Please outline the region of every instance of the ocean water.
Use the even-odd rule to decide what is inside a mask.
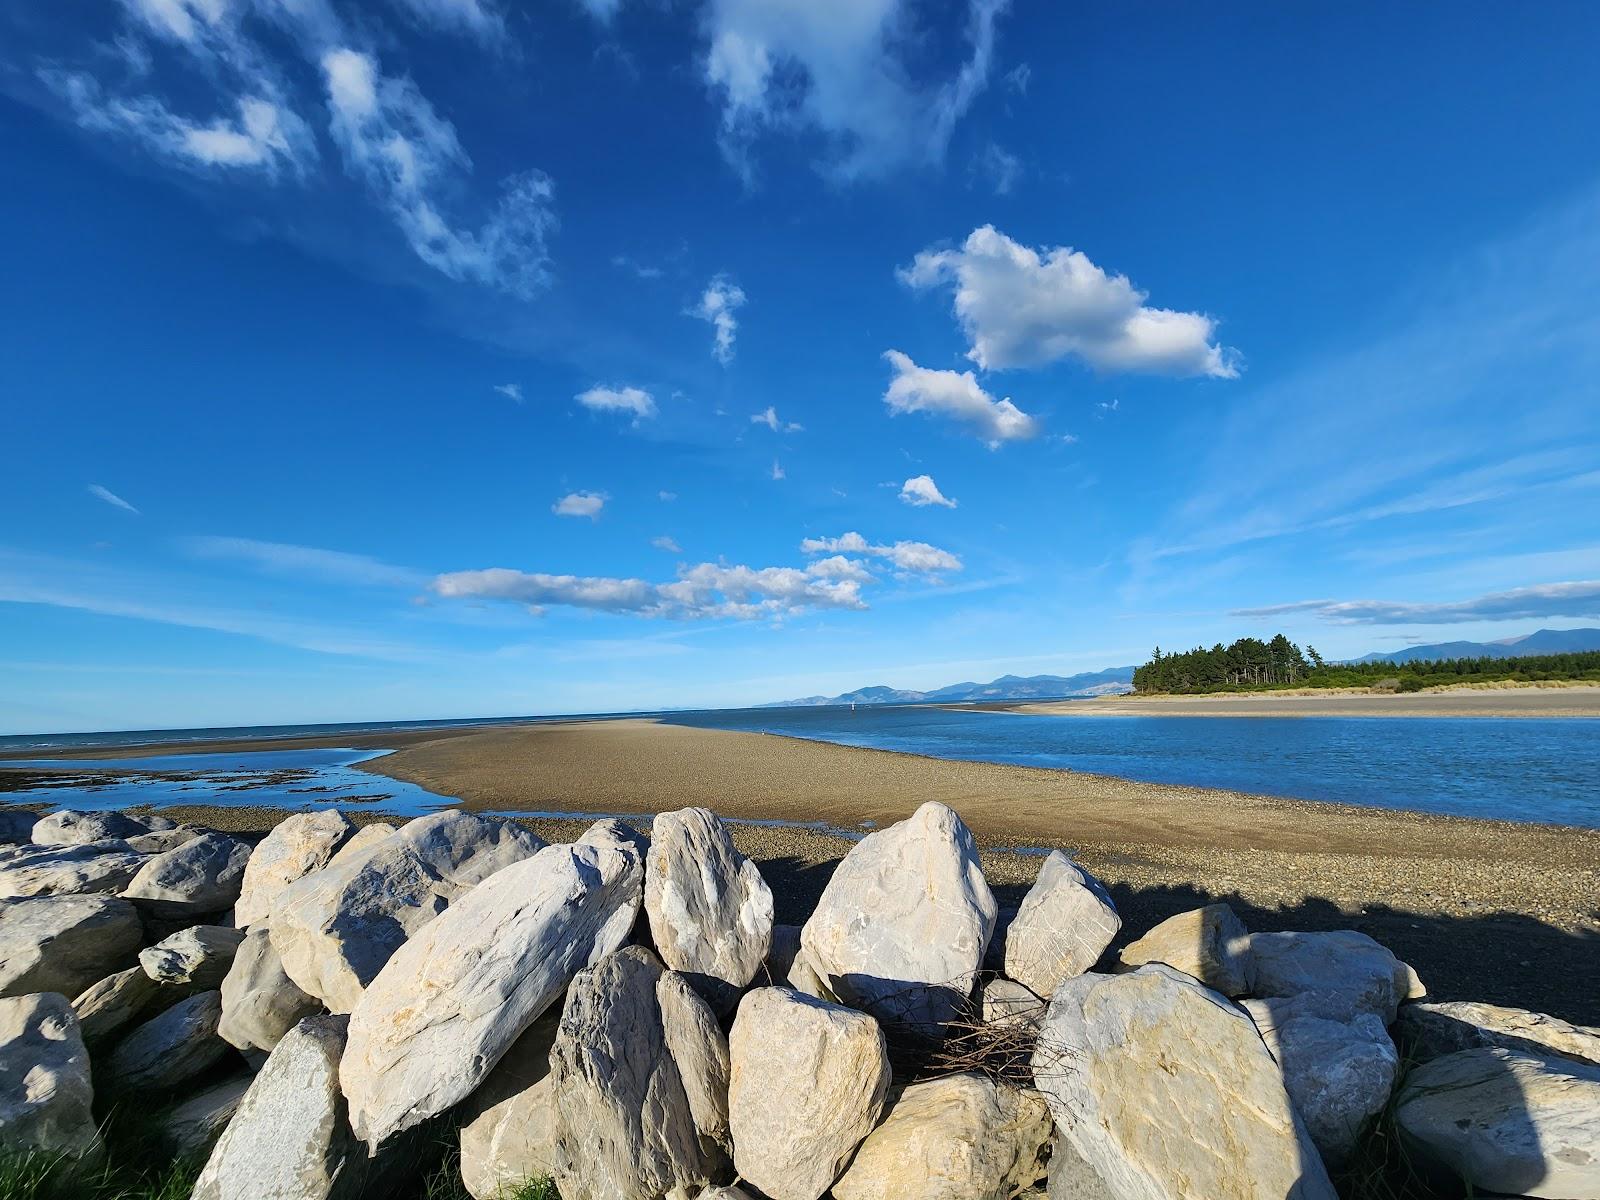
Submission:
[[[1050,716],[905,707],[760,709],[670,714],[664,721],[698,727],[759,732],[943,758],[1085,771],[1149,782],[1209,787],[1366,806],[1600,828],[1600,720],[1543,718],[1283,718]]]

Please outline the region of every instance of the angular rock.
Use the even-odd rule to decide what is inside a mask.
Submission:
[[[713,1012],[695,989],[687,976],[668,970],[656,983],[656,996],[668,1052],[677,1067],[695,1126],[703,1138],[717,1144],[726,1152],[731,1151],[727,1105],[730,1066],[728,1044]]]
[[[1117,1200],[1105,1183],[1088,1165],[1070,1141],[1058,1131],[1053,1138],[1046,1193],[1050,1200]]]
[[[1061,850],[1051,851],[1005,934],[1005,974],[1047,1000],[1060,981],[1080,974],[1094,966],[1121,928],[1121,922],[1112,899],[1101,882],[1077,866]]]
[[[645,905],[653,941],[667,966],[689,976],[697,989],[719,1013],[730,1010],[740,990],[752,980],[769,950],[773,920],[772,894],[755,863],[737,851],[721,821],[706,808],[689,808],[657,815],[653,823],[645,882]]]
[[[411,822],[396,834],[374,838],[363,851],[342,851],[324,868],[286,887],[274,902],[268,922],[273,943],[286,973],[300,988],[336,1012],[348,1012],[397,949],[466,890],[501,869],[531,856],[545,845],[540,838],[512,823],[448,809]]]
[[[1046,1161],[1054,1126],[1048,1107],[1040,1094],[975,1074],[955,1074],[912,1084],[894,1101],[883,1121],[864,1140],[844,1174],[831,1188],[835,1200],[1009,1200],[1046,1175]]]
[[[105,1063],[103,1084],[118,1091],[172,1089],[196,1077],[220,1060],[229,1048],[216,1034],[221,1012],[220,993],[211,991],[194,994],[132,1030],[114,1049]]]
[[[862,1140],[871,1132],[884,1105],[890,1076],[885,1039],[876,1021],[866,1014],[811,998],[790,988],[761,988],[747,993],[741,1000],[730,1036],[729,1118],[737,1173],[773,1200],[816,1200],[829,1190]]]
[[[836,995],[809,961],[802,946],[792,960],[786,980],[780,981],[780,985],[784,984],[813,998],[833,1004],[840,1003],[840,998]]]
[[[31,842],[41,846],[53,846],[90,843],[121,839],[174,827],[174,823],[164,818],[152,817],[143,818],[115,811],[83,811],[62,809],[38,819],[32,830]]]
[[[229,927],[213,925],[198,925],[174,934],[139,953],[139,961],[146,974],[156,982],[198,990],[211,990],[219,988],[230,969],[244,936],[242,931]]]
[[[1567,1200],[1596,1200],[1600,1195],[1600,1066],[1497,1048],[1464,1050],[1438,1058],[1409,1071],[1396,1101],[1395,1118],[1400,1131],[1414,1151],[1462,1179],[1475,1191]]]
[[[385,822],[373,822],[358,827],[356,831],[333,856],[326,865],[334,866],[366,850],[398,832],[398,826]]]
[[[0,804],[0,844],[25,844],[32,841],[32,834],[39,816],[31,811]]]
[[[1128,969],[1158,961],[1189,975],[1226,996],[1237,997],[1251,993],[1254,983],[1254,967],[1249,934],[1229,905],[1218,903],[1178,914],[1163,921],[1119,953],[1119,962]]]
[[[625,851],[634,855],[643,862],[650,848],[650,839],[623,821],[613,818],[607,818],[594,822],[577,840],[577,844],[596,845]]]
[[[342,813],[333,808],[288,817],[273,828],[251,853],[244,871],[240,894],[235,906],[235,918],[238,925],[247,927],[266,918],[275,899],[288,885],[325,866],[356,832],[356,826]]]
[[[576,974],[622,945],[637,916],[642,889],[640,863],[631,853],[589,845],[559,845],[505,868],[470,891],[397,950],[354,1006],[340,1076],[355,1132],[371,1146],[450,1107],[475,1089],[510,1045],[561,995]],[[276,917],[271,932],[277,945]]]
[[[801,926],[774,923],[772,927],[770,944],[767,956],[755,982],[762,986],[781,984],[787,980],[801,949]]]
[[[1358,1008],[1378,1014],[1387,1026],[1394,1021],[1400,1001],[1425,995],[1425,989],[1411,968],[1370,937],[1354,930],[1321,932],[1254,933],[1248,939],[1254,967],[1253,993],[1259,997],[1286,997],[1310,990],[1348,993]]]
[[[1479,1002],[1444,1002],[1440,1003],[1407,1003],[1400,1007],[1395,1027],[1395,1038],[1415,1061],[1423,1062],[1462,1050],[1498,1047],[1544,1056],[1552,1055],[1600,1065],[1600,1028],[1576,1025],[1545,1014]]]
[[[195,1158],[208,1154],[235,1114],[254,1077],[248,1072],[207,1088],[168,1112],[161,1120],[159,1135],[168,1152],[178,1158]]]
[[[169,992],[147,974],[140,965],[113,974],[91,985],[72,1002],[85,1040],[91,1042],[105,1039],[135,1021],[155,1015],[157,1000]],[[172,1003],[183,997],[181,992],[172,992]]]
[[[1247,1015],[1188,976],[1162,964],[1150,964],[1128,975],[1084,975],[1063,983],[1053,996],[1033,1059],[1034,1081],[1048,1102],[1058,1126],[1088,1168],[1120,1200],[1163,1200],[1176,1196],[1257,1200],[1334,1200],[1335,1194],[1318,1154],[1287,1095],[1278,1067]]]
[[[75,1017],[65,997],[54,992],[0,999],[0,1145],[9,1150],[37,1150],[52,1154],[81,1155],[95,1146],[98,1128],[91,1110],[93,1096],[89,1058]]]
[[[299,1021],[322,1010],[321,1002],[302,991],[283,970],[266,926],[257,925],[245,936],[221,985],[222,1016],[217,1031],[222,1039],[242,1051],[256,1050],[270,1052]]]
[[[143,940],[143,930],[136,909],[124,899],[105,896],[68,896],[21,899],[0,903],[0,997],[49,991],[75,997],[101,978],[133,964]]]
[[[126,842],[109,841],[99,843],[20,847],[0,860],[0,900],[37,896],[115,894],[127,886],[146,860],[145,856],[132,851]]]
[[[364,1159],[347,1126],[344,1103],[338,1087],[338,1069],[348,1017],[327,1016],[307,1018],[285,1036],[251,1084],[211,1154],[195,1186],[191,1200],[325,1200],[336,1195],[348,1195],[351,1176]]]
[[[580,973],[573,982],[550,1055],[556,1134],[554,1179],[563,1200],[648,1200],[689,1195],[716,1179],[727,1163],[723,1155],[696,1127],[678,1063],[673,1056],[657,1000],[657,985],[664,973],[658,958],[641,947],[626,947]]]
[[[1243,1007],[1250,1014],[1274,1059],[1279,1063],[1291,1101],[1328,1167],[1346,1165],[1368,1125],[1387,1105],[1399,1072],[1399,1057],[1379,1016],[1352,1008],[1348,994],[1308,992],[1289,998],[1243,1001]]]
[[[553,1082],[550,1075],[550,1050],[559,1027],[560,1013],[553,1007],[521,1036],[462,1107],[460,1139],[461,1172],[464,1185],[475,1200],[495,1200],[530,1181],[551,1177],[555,1170],[556,1127]]]
[[[194,826],[187,825],[165,830],[156,830],[124,839],[132,850],[145,855],[153,855],[167,852],[193,841],[211,831]]]
[[[986,982],[981,993],[981,1018],[986,1024],[1036,1026],[1042,1022],[1048,1003],[1020,983],[997,977]]]
[[[834,872],[802,934],[803,957],[829,990],[847,1003],[918,1032],[934,1033],[949,1020],[972,989],[996,921],[997,904],[982,874],[973,836],[954,811],[931,801],[920,806],[911,818],[868,836],[850,850]]]
[[[248,846],[223,834],[208,833],[148,860],[122,894],[158,916],[192,917],[221,912],[231,907],[237,898],[250,851]]]

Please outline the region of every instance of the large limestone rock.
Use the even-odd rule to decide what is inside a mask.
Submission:
[[[132,880],[146,860],[145,856],[134,852],[126,842],[109,841],[87,844],[18,847],[0,857],[0,900],[26,897],[118,893]]]
[[[910,1085],[896,1099],[882,1123],[862,1143],[845,1173],[831,1188],[836,1200],[1009,1200],[1044,1176],[1053,1127],[1052,1116],[1040,1094],[975,1074],[956,1074]]]
[[[279,823],[253,850],[244,871],[240,894],[235,906],[235,921],[243,929],[267,917],[276,898],[288,885],[325,866],[356,832],[356,825],[335,808],[291,816]]]
[[[1416,1152],[1467,1182],[1476,1193],[1502,1193],[1559,1200],[1595,1200],[1600,1197],[1600,1066],[1497,1048],[1464,1050],[1426,1063],[1408,1073],[1396,1101],[1395,1118],[1402,1135]]]
[[[322,1003],[301,990],[286,974],[273,947],[267,927],[257,926],[244,938],[221,985],[222,1014],[218,1028],[220,1038],[242,1051],[272,1051],[285,1035],[304,1018],[321,1011]]]
[[[982,874],[975,842],[961,819],[947,806],[929,801],[906,820],[863,838],[839,864],[802,932],[803,958],[835,996],[886,1021],[901,1023],[919,1032],[934,1032],[951,1017],[972,988],[995,924],[997,904]]]
[[[1133,968],[1158,961],[1190,975],[1224,996],[1238,997],[1253,991],[1254,967],[1248,932],[1229,905],[1218,903],[1175,915],[1162,922],[1120,952],[1119,959],[1122,966]]]
[[[495,1200],[530,1181],[551,1177],[555,1170],[556,1128],[553,1081],[550,1074],[550,1051],[559,1027],[560,1013],[553,1007],[521,1036],[462,1107],[460,1139],[461,1172],[464,1185],[475,1200]]]
[[[773,897],[756,864],[737,851],[721,821],[706,808],[690,808],[658,815],[653,822],[645,884],[645,904],[653,942],[667,966],[687,976],[717,1012],[727,1012],[760,967],[770,947],[773,918]]]
[[[554,1178],[563,1200],[655,1200],[662,1197],[686,1198],[716,1178],[726,1164],[718,1147],[697,1128],[680,1066],[674,1056],[656,991],[664,970],[652,952],[636,946],[618,951],[578,975],[573,982],[550,1055],[556,1133]]]
[[[1016,1025],[1036,1028],[1043,1020],[1048,1004],[1022,984],[1003,978],[993,978],[984,984],[981,994],[981,1016],[984,1023],[995,1025]]]
[[[345,1041],[346,1017],[324,1016],[305,1019],[283,1038],[246,1092],[238,1108],[212,1152],[196,1184],[191,1200],[325,1200],[337,1194],[349,1195],[349,1179],[364,1157],[350,1134],[338,1082],[338,1068]]]
[[[836,1180],[856,1148],[876,1124],[885,1100],[890,1074],[885,1041],[876,1021],[863,1013],[815,999],[787,987],[751,990],[741,1001],[730,1035],[729,1117],[737,1173],[773,1200],[818,1200]]]
[[[703,1139],[714,1142],[726,1152],[731,1150],[727,1105],[730,1067],[728,1044],[715,1016],[687,976],[669,970],[657,980],[656,993],[667,1050],[677,1068],[686,1095],[691,1116]]]
[[[1497,1047],[1600,1064],[1600,1028],[1575,1025],[1550,1015],[1479,1002],[1422,1003],[1402,1004],[1395,1025],[1395,1039],[1406,1048],[1410,1057],[1420,1062],[1462,1050]]]
[[[103,977],[133,964],[143,940],[143,929],[136,909],[124,899],[102,896],[67,896],[20,899],[0,904],[0,997],[50,991],[73,997]]]
[[[175,933],[139,953],[139,961],[144,971],[156,982],[198,990],[211,990],[219,988],[230,969],[244,936],[242,931],[228,926],[198,925]]]
[[[217,1036],[217,1027],[221,1014],[220,993],[211,990],[191,996],[131,1031],[114,1049],[105,1063],[104,1081],[107,1086],[120,1091],[173,1089],[204,1072],[228,1053],[228,1045]]]
[[[1073,1144],[1058,1130],[1052,1140],[1046,1194],[1050,1200],[1117,1200],[1104,1182],[1084,1160]]]
[[[235,1114],[253,1080],[251,1074],[243,1073],[205,1089],[166,1113],[160,1123],[159,1135],[168,1152],[178,1158],[196,1158],[209,1152]]]
[[[325,867],[284,888],[272,906],[268,925],[284,970],[297,986],[335,1012],[348,1012],[398,948],[465,891],[505,867],[531,857],[546,844],[534,834],[510,822],[449,810],[414,820],[394,835],[380,836],[358,852],[342,851]]]
[[[504,1052],[564,990],[578,972],[623,945],[638,913],[642,888],[640,863],[632,854],[594,845],[551,846],[480,883],[397,951],[353,1007],[341,1077],[355,1133],[374,1147],[392,1134],[449,1108],[476,1088]]]
[[[141,817],[114,811],[84,811],[63,809],[38,819],[32,830],[31,842],[41,846],[57,846],[101,842],[128,838],[158,830],[169,830],[175,827],[172,821],[157,817]]]
[[[197,839],[212,831],[190,825],[185,825],[131,836],[124,839],[129,848],[142,855],[154,855],[168,852]]]
[[[185,993],[182,989],[167,987],[151,978],[140,965],[110,975],[87,988],[72,1002],[85,1042],[103,1041],[135,1021],[153,1016],[163,1007],[182,999]]]
[[[1055,850],[1044,860],[1036,881],[1024,898],[1005,935],[1005,974],[1047,999],[1059,982],[1092,968],[1120,930],[1121,922],[1112,899],[1101,882],[1077,866],[1061,850]]]
[[[149,860],[134,877],[123,895],[156,915],[186,918],[221,912],[231,907],[237,898],[250,851],[248,846],[222,834],[208,833]]]
[[[1378,1014],[1387,1026],[1394,1021],[1400,1001],[1425,995],[1425,989],[1411,968],[1370,937],[1354,930],[1321,932],[1255,933],[1248,940],[1255,973],[1252,991],[1257,997],[1286,997],[1309,991],[1346,993],[1357,1008]]]
[[[1379,1016],[1353,1007],[1349,994],[1306,992],[1293,997],[1242,1002],[1279,1065],[1291,1100],[1328,1167],[1339,1167],[1348,1162],[1368,1125],[1387,1104],[1399,1072],[1399,1056]]]
[[[1334,1200],[1335,1194],[1317,1151],[1293,1109],[1276,1064],[1247,1015],[1191,978],[1160,963],[1127,974],[1080,976],[1061,985],[1052,999],[1033,1059],[1034,1081],[1049,1103],[1058,1126],[1090,1170],[1118,1200],[1165,1200],[1176,1195],[1234,1200]]]
[[[577,840],[578,844],[594,845],[621,850],[633,854],[643,863],[650,847],[650,839],[626,823],[616,818],[605,818],[595,822],[584,831]]]
[[[89,1059],[76,1019],[65,997],[54,992],[0,999],[0,1146],[8,1150],[38,1150],[53,1154],[81,1155],[95,1145],[98,1130],[91,1109],[93,1097]]]

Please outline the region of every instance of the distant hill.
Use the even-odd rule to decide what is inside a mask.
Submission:
[[[1072,698],[1105,694],[1119,694],[1131,691],[1132,665],[1066,676],[1041,675],[1025,677],[1006,675],[987,683],[966,682],[949,685],[927,692],[897,689],[881,685],[869,686],[835,696],[814,696],[770,703],[759,707],[796,707],[859,704],[874,705]]]
[[[1535,655],[1569,653],[1600,650],[1600,629],[1587,628],[1571,630],[1556,630],[1542,629],[1528,635],[1486,643],[1459,641],[1408,647],[1393,652],[1374,652],[1353,660],[1358,663],[1385,661],[1400,663],[1422,660],[1487,657],[1500,659]]]

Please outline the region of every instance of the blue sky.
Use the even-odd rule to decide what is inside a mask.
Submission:
[[[10,5],[0,17],[0,219],[11,233],[1,291],[0,730],[34,731],[735,705],[877,683],[907,687],[1139,662],[1150,650],[1282,630],[1334,657],[1429,640],[1500,637],[1600,620],[1600,77],[1600,11],[1586,4],[1288,8],[875,0],[370,0],[91,0]]]

